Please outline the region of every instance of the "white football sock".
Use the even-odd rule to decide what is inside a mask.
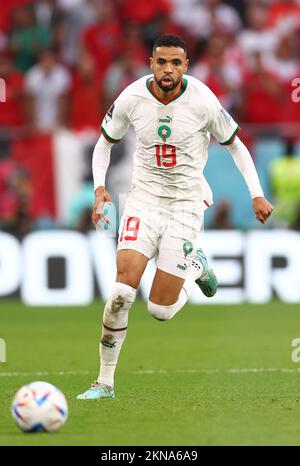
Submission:
[[[103,315],[102,336],[99,348],[100,356],[100,374],[96,382],[114,387],[114,375],[120,351],[126,336],[128,321],[128,312],[135,299],[136,293],[136,289],[124,284],[116,282],[113,288],[112,294],[105,306]]]

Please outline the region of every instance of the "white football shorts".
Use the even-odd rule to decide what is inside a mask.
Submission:
[[[168,273],[182,278],[186,278],[190,266],[194,258],[202,227],[204,214],[202,209],[197,212],[190,209],[186,210],[182,207],[169,205],[166,201],[159,205],[154,205],[146,201],[131,196],[127,200],[122,218],[120,223],[118,245],[118,250],[131,249],[141,253],[150,259],[155,257],[157,268]]]

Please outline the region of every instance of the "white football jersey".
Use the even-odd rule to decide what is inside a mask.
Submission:
[[[220,144],[226,145],[231,143],[240,128],[228,113],[224,110],[216,97],[208,87],[197,79],[187,75],[183,76],[181,87],[177,95],[168,101],[164,101],[154,94],[150,87],[154,75],[148,75],[136,81],[127,87],[118,97],[105,116],[101,128],[103,134],[109,142],[115,143],[120,141],[130,125],[134,126],[137,142],[137,147],[134,156],[134,169],[132,182],[133,190],[141,196],[152,197],[154,202],[160,202],[164,199],[169,202],[180,201],[188,201],[198,205],[203,202],[206,206],[212,204],[212,196],[211,191],[203,175],[203,170],[207,161],[210,133],[214,136]]]

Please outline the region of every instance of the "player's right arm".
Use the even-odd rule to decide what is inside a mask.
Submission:
[[[110,161],[111,149],[114,144],[110,143],[101,135],[94,149],[92,163],[92,167],[94,183],[94,188],[95,198],[93,210],[92,215],[92,221],[95,228],[99,220],[103,221],[105,223],[110,223],[109,219],[104,216],[104,204],[107,202],[112,202],[109,194],[105,188],[105,180],[107,171]]]
[[[102,134],[99,139],[94,149],[93,156],[92,165],[94,184],[95,200],[92,215],[92,221],[95,227],[100,220],[106,223],[110,223],[109,219],[104,214],[104,204],[108,202],[112,202],[109,194],[105,188],[105,181],[107,170],[109,166],[111,153],[111,149],[114,143],[118,143],[127,131],[129,124],[129,120],[127,116],[126,101],[121,95],[110,108],[105,116],[101,125]]]

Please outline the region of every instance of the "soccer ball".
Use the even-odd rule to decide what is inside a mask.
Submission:
[[[21,387],[16,394],[12,403],[11,409],[12,415],[17,424],[23,431],[30,432],[54,432],[60,429],[67,419],[68,413],[68,409],[67,402],[63,393],[58,388],[51,384],[46,382],[37,381]]]

